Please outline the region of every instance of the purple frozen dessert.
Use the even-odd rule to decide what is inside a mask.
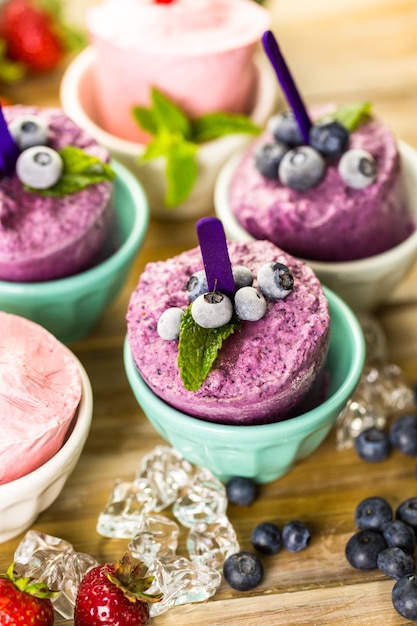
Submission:
[[[332,156],[322,155],[323,170],[318,173],[316,183],[306,189],[299,190],[282,182],[286,174],[283,159],[277,167],[276,178],[269,178],[261,173],[255,165],[255,155],[261,146],[275,142],[271,123],[266,131],[243,156],[232,177],[228,192],[229,209],[241,226],[256,239],[268,239],[295,256],[305,259],[328,262],[338,262],[366,258],[383,252],[401,243],[415,230],[415,224],[408,209],[401,169],[401,163],[396,140],[388,127],[372,117],[368,117],[353,130],[340,150]],[[347,163],[346,156],[368,155],[364,162],[372,177],[365,183],[360,178],[362,172],[353,172],[353,184],[346,178],[342,163]],[[313,110],[312,117],[315,121],[333,114],[335,106],[329,105]]]
[[[147,265],[130,300],[127,316],[128,340],[135,363],[140,374],[155,394],[172,406],[190,415],[213,422],[242,425],[268,423],[292,417],[313,402],[317,403],[322,390],[324,366],[329,344],[329,322],[328,303],[318,279],[307,265],[284,252],[268,241],[255,241],[248,243],[229,242],[228,248],[232,269],[239,268],[239,280],[249,272],[253,287],[260,289],[260,269],[272,265],[280,264],[288,269],[293,279],[293,286],[282,300],[265,295],[266,309],[262,317],[254,321],[240,321],[233,333],[225,339],[209,372],[199,388],[193,391],[185,387],[183,375],[179,365],[179,342],[167,340],[161,336],[158,327],[163,314],[167,310],[187,314],[197,301],[191,297],[192,277],[204,283],[201,274],[203,263],[199,246],[166,261],[154,262]],[[197,348],[195,344],[185,346],[186,359],[192,363]],[[235,307],[240,289],[234,295]]]
[[[9,176],[4,176],[0,182],[0,280],[20,282],[34,282],[51,280],[78,273],[93,264],[101,249],[108,233],[112,214],[112,197],[113,183],[108,179],[88,184],[81,183],[81,188],[73,192],[60,191],[57,195],[46,195],[44,189],[29,189],[18,175],[17,169]],[[4,107],[3,112],[11,134],[15,136],[22,154],[26,150],[26,142],[33,147],[44,145],[56,152],[68,147],[81,149],[83,154],[95,157],[105,164],[109,161],[109,153],[57,108],[41,108],[30,106],[15,105]],[[87,178],[94,182],[95,171],[89,170]],[[26,120],[25,132],[21,131],[21,122]],[[77,185],[83,177],[75,175]],[[81,151],[75,156],[78,160]]]

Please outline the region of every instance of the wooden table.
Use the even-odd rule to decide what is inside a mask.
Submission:
[[[281,553],[265,559],[265,580],[259,587],[247,593],[238,593],[223,583],[210,602],[179,607],[155,619],[155,624],[166,626],[180,623],[189,626],[254,625],[262,621],[265,626],[294,625],[373,626],[380,623],[389,626],[406,624],[391,605],[392,582],[377,571],[365,573],[350,568],[344,557],[345,544],[355,530],[353,518],[354,509],[361,499],[375,494],[387,498],[394,508],[403,500],[416,494],[415,460],[395,452],[387,462],[370,465],[360,461],[352,450],[336,451],[335,436],[332,432],[322,446],[309,458],[299,463],[289,475],[262,487],[259,499],[249,508],[229,507],[228,514],[235,526],[242,549],[250,549],[250,532],[258,522],[268,520],[281,525],[293,519],[301,519],[311,527],[312,539],[309,548],[298,554]],[[417,148],[417,6],[414,0],[322,1],[292,0],[288,8],[283,0],[268,4],[273,15],[275,31],[308,104],[331,100],[339,102],[372,100],[376,114],[390,125],[397,135]],[[146,262],[166,258],[197,244],[193,222],[173,224],[151,222],[147,238],[123,291],[106,313],[90,337],[71,346],[90,374],[94,395],[94,416],[90,435],[78,465],[58,499],[33,525],[34,529],[63,538],[72,543],[77,551],[89,553],[100,561],[117,560],[127,547],[127,541],[104,539],[96,533],[96,522],[116,478],[131,479],[142,456],[163,442],[142,414],[131,392],[123,369],[122,346],[125,333],[125,313],[129,296]],[[417,265],[378,315],[387,333],[392,361],[401,366],[410,385],[417,379]],[[6,93],[17,102],[57,104],[61,71],[52,76],[29,81],[9,89]],[[0,568],[6,569],[22,536],[0,545]],[[56,624],[69,623],[57,617]],[[184,551],[183,535],[179,550]]]

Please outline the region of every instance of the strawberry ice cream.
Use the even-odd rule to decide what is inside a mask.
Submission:
[[[112,134],[131,141],[144,142],[148,138],[139,128],[132,115],[132,107],[136,105],[149,106],[151,86],[157,87],[173,100],[191,117],[214,111],[249,113],[253,104],[257,78],[254,62],[254,53],[263,31],[269,26],[270,18],[266,10],[251,0],[174,0],[168,3],[157,3],[153,0],[108,0],[101,5],[90,9],[87,14],[87,26],[92,44],[97,53],[94,71],[96,105],[102,126]]]
[[[71,352],[51,334],[39,325],[19,316],[0,312],[1,343],[0,350],[0,484],[6,483],[25,475],[39,467],[54,455],[60,448],[75,416],[81,397],[81,382],[78,365]]]

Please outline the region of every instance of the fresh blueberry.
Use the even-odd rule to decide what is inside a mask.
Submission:
[[[365,150],[359,149],[352,149],[346,151],[342,156],[339,162],[338,167],[339,174],[346,185],[354,189],[363,189],[369,186],[375,182],[377,175],[377,165],[373,156]]]
[[[288,267],[282,263],[276,262],[271,262],[262,266],[259,270],[257,276],[258,286],[265,297],[275,300],[283,299],[289,295],[293,288],[294,284],[294,279]]]
[[[416,537],[413,528],[401,520],[396,519],[384,525],[382,531],[388,547],[399,547],[409,554],[413,554],[416,546]]]
[[[242,321],[257,321],[265,315],[267,308],[267,303],[262,293],[253,287],[244,287],[235,292],[235,297],[234,301],[236,314]]]
[[[303,192],[318,185],[325,175],[326,169],[326,164],[321,154],[316,150],[309,146],[299,146],[287,152],[283,157],[279,166],[278,175],[282,184],[296,191]]]
[[[277,553],[282,549],[283,543],[282,534],[280,528],[274,524],[269,522],[264,522],[257,525],[253,530],[251,536],[251,542],[254,548],[259,552],[265,555],[272,555]]]
[[[417,578],[415,574],[411,574],[399,579],[395,584],[392,591],[392,603],[397,612],[403,617],[408,620],[417,621]]]
[[[48,126],[43,120],[36,116],[26,115],[17,117],[7,126],[10,132],[21,151],[33,146],[47,145],[48,141]]]
[[[208,285],[205,270],[199,270],[192,275],[188,280],[185,288],[189,301],[193,302],[196,298],[205,293],[208,292]]]
[[[417,456],[417,416],[412,414],[404,414],[399,417],[392,423],[389,434],[391,443],[396,449],[409,456]]]
[[[199,296],[191,305],[191,314],[196,324],[204,328],[217,328],[226,324],[231,320],[233,313],[233,305],[230,299],[225,295],[217,291],[212,291]]]
[[[306,548],[310,540],[311,535],[307,526],[302,522],[295,520],[288,523],[283,527],[282,534],[283,545],[289,552],[298,552]]]
[[[250,269],[244,266],[240,265],[232,266],[232,272],[236,290],[240,289],[247,286],[252,286],[253,282],[253,277],[252,273]]]
[[[376,569],[378,554],[388,546],[382,534],[375,530],[367,529],[361,530],[354,534],[348,541],[345,548],[345,555],[348,562],[356,569],[367,570]]]
[[[16,163],[16,174],[22,183],[32,188],[41,190],[50,188],[58,181],[61,176],[63,169],[63,162],[58,152],[47,146],[34,146],[24,150],[19,156]]]
[[[327,120],[317,122],[311,126],[309,134],[309,144],[316,150],[323,154],[326,158],[333,159],[340,157],[348,148],[349,144],[349,131],[339,122],[335,120]]]
[[[391,452],[391,444],[389,438],[389,434],[383,430],[374,427],[370,427],[361,432],[354,440],[354,447],[359,457],[368,462],[379,462],[387,459]]]
[[[414,531],[417,535],[417,497],[411,497],[402,502],[399,506],[396,511],[395,518],[400,520],[404,522],[410,526]]]
[[[241,551],[231,555],[225,560],[223,567],[223,574],[227,583],[233,588],[240,591],[246,591],[255,588],[262,582],[264,573],[262,562],[257,555],[246,551]]]
[[[286,111],[270,117],[267,126],[269,132],[273,135],[276,141],[281,142],[290,147],[295,147],[300,145],[303,143],[303,139],[299,125],[292,111]]]
[[[279,142],[267,143],[259,146],[254,153],[254,163],[257,170],[264,177],[273,180],[278,180],[278,171],[279,165],[284,155],[288,150],[287,146]]]
[[[393,520],[393,511],[391,506],[384,498],[378,497],[370,497],[361,501],[357,506],[354,515],[355,522],[359,530],[371,529],[376,530],[381,530],[389,522]]]
[[[178,339],[180,332],[180,327],[182,318],[184,311],[178,307],[170,307],[162,313],[158,320],[157,329],[158,334],[162,339],[170,341]]]
[[[400,547],[387,547],[378,554],[377,561],[377,568],[386,575],[391,578],[399,579],[407,575],[413,574],[415,570],[415,564],[414,559],[411,554],[404,552]]]
[[[258,489],[257,485],[253,479],[246,477],[232,477],[225,485],[228,502],[242,506],[249,506],[256,498],[258,493]]]

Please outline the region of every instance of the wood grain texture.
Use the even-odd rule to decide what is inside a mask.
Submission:
[[[395,509],[403,499],[416,495],[416,460],[395,452],[387,462],[369,465],[360,461],[352,450],[336,451],[334,431],[313,455],[301,462],[285,477],[261,488],[259,499],[249,508],[229,507],[229,517],[235,526],[242,548],[250,550],[250,532],[259,521],[269,520],[281,525],[293,519],[301,519],[311,527],[312,537],[309,547],[299,554],[282,553],[264,559],[266,577],[260,587],[245,594],[235,592],[223,583],[215,597],[205,604],[179,607],[155,619],[155,624],[169,626],[180,623],[190,626],[254,626],[262,622],[263,626],[298,625],[321,626],[399,626],[408,622],[397,614],[390,603],[393,583],[377,571],[359,572],[349,566],[344,556],[345,543],[355,530],[353,516],[355,507],[362,498],[374,495],[386,497]],[[327,101],[352,102],[364,99],[372,101],[376,112],[403,139],[417,148],[417,6],[415,0],[321,1],[312,4],[306,0],[272,0],[267,4],[273,15],[275,33],[308,103]],[[105,540],[96,531],[96,522],[116,478],[131,479],[142,456],[163,442],[142,414],[131,392],[123,369],[122,348],[125,331],[125,314],[129,297],[146,262],[169,257],[197,244],[193,221],[176,224],[152,221],[147,238],[123,291],[88,338],[71,346],[90,375],[94,394],[94,416],[90,435],[79,463],[56,502],[38,518],[32,528],[67,539],[79,552],[88,552],[100,561],[117,559],[127,547],[127,540]],[[391,360],[402,367],[410,384],[417,379],[417,266],[378,313],[388,337]],[[59,104],[58,89],[62,69],[46,78],[33,78],[20,85],[3,90],[13,101],[51,105]],[[6,569],[22,536],[0,545],[0,570]],[[181,536],[180,549],[185,554],[185,530]],[[57,617],[56,624],[72,624]]]

